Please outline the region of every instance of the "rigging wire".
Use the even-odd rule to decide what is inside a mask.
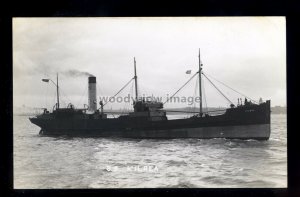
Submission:
[[[102,95],[104,95],[102,91],[101,90],[100,86],[97,82],[96,85],[97,97],[99,95],[104,96]],[[102,97],[99,96],[99,102],[102,100],[100,98]],[[97,99],[97,101],[98,101],[98,100]]]
[[[133,89],[134,83],[131,83],[131,87],[130,88],[127,96],[129,96],[129,102],[126,102],[125,100],[126,96],[125,94],[124,101],[124,106],[121,111],[121,113],[127,113],[129,111],[131,100],[131,96],[133,93]]]
[[[56,89],[53,89],[53,94],[52,99],[54,104],[58,103],[57,102],[56,98],[57,100],[56,95],[57,94]]]
[[[199,82],[199,77],[196,78],[196,83],[193,97],[195,99],[197,95],[197,93]],[[196,110],[196,102],[194,101],[193,111],[195,112]]]
[[[182,88],[186,86],[186,84],[187,84],[200,72],[196,72],[184,85],[179,88],[179,90],[178,90],[170,97],[162,104],[165,104],[166,103],[178,93]]]
[[[60,101],[66,105],[66,99],[68,103],[71,103],[71,101],[66,95],[64,92],[65,91],[61,91],[63,90],[59,87],[60,91],[60,93],[64,98],[65,96],[65,101],[64,99],[60,99],[62,100]],[[60,96],[60,98],[61,98],[61,97]]]
[[[87,92],[88,86],[85,86],[84,92],[83,93],[79,101],[79,105],[80,104],[83,98],[87,98]]]
[[[254,101],[252,102],[258,103],[258,102],[252,99],[245,95],[234,89],[222,82],[218,80],[210,75],[206,73],[209,77],[215,80],[223,85],[228,88],[241,95],[248,99]]]
[[[101,85],[100,87],[99,83],[96,83],[97,88],[97,92],[99,89],[99,94],[102,95],[103,95],[103,93],[101,89]],[[98,77],[100,78],[99,75]]]
[[[51,94],[51,88],[49,92],[49,85],[47,85],[46,88],[46,96],[45,100],[46,104],[46,108],[48,108],[48,94],[51,95],[49,100],[49,106],[51,102],[52,103],[56,103],[56,95],[55,97],[56,93],[56,89],[55,88],[55,93],[53,94]],[[45,78],[50,78],[50,76],[46,73],[44,73]],[[52,106],[50,106],[49,108],[50,110]]]
[[[57,93],[55,88],[53,92],[55,94],[52,94],[52,98],[50,101],[51,102],[52,99],[52,102],[53,104],[54,102],[56,106],[57,101],[56,100],[56,95]],[[50,75],[46,73],[43,74],[52,81]],[[51,109],[50,107],[49,109]]]
[[[134,83],[132,83],[132,85],[130,89],[130,99],[128,105],[128,111],[130,109],[131,103],[133,97],[131,96],[135,93],[132,92],[134,92],[134,88],[132,87],[134,87]]]
[[[46,85],[45,92],[46,90],[45,97],[45,106],[47,109],[48,101],[47,103],[48,93],[48,85]]]
[[[49,96],[51,93],[50,89],[49,91],[49,87],[47,84],[47,88],[46,86],[47,90],[46,96],[47,94],[46,103],[46,104],[47,109],[50,104],[51,102],[51,97]],[[49,99],[49,97],[50,97],[50,98]],[[49,108],[50,110],[50,107]]]
[[[137,84],[139,84],[137,88],[138,97],[142,98],[140,97],[142,97],[141,88],[142,90],[141,85],[139,82],[139,78],[137,78]],[[143,89],[143,91],[144,91],[144,90]]]
[[[215,84],[203,73],[202,72],[203,76],[205,76],[208,81],[220,92],[218,93],[221,93],[224,98],[230,103],[233,104],[230,99],[227,98]]]
[[[126,84],[126,85],[121,88],[113,97],[109,97],[111,98],[102,106],[104,106],[111,101],[111,99],[120,93],[124,88],[128,86],[128,84],[135,78],[131,78],[129,82],[127,83]]]
[[[71,103],[71,100],[68,98],[63,90],[61,85],[59,85],[58,88],[59,88],[60,98],[59,98],[61,103],[66,105],[66,99],[68,103]],[[66,97],[64,98],[62,100],[62,97]]]
[[[205,104],[206,109],[206,113],[208,113],[207,100],[206,99],[205,88],[204,81],[203,79],[201,84],[203,84],[203,93]]]

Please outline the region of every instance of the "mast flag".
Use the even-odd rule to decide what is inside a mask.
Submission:
[[[43,82],[49,82],[49,79],[42,79]]]
[[[187,70],[186,73],[187,74],[191,74],[191,70]]]

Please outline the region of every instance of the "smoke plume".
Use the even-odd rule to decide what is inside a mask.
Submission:
[[[70,77],[75,77],[86,76],[90,77],[91,76],[95,76],[87,72],[81,71],[74,69],[70,69],[72,70],[63,71],[62,74],[63,74]]]

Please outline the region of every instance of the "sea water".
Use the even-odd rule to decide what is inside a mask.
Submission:
[[[267,141],[245,140],[209,139],[177,139],[165,140],[143,139],[97,138],[42,137],[38,134],[40,129],[29,121],[28,116],[14,116],[14,141],[13,146],[14,172],[14,188],[20,189],[27,188],[146,188],[234,188],[287,187],[287,145],[286,114],[271,114],[271,138]]]

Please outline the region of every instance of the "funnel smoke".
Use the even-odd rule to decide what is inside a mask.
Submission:
[[[62,74],[63,74],[70,77],[76,77],[85,76],[89,77],[93,76],[93,77],[95,76],[87,72],[81,71],[74,69],[70,69],[72,70],[63,71]]]

